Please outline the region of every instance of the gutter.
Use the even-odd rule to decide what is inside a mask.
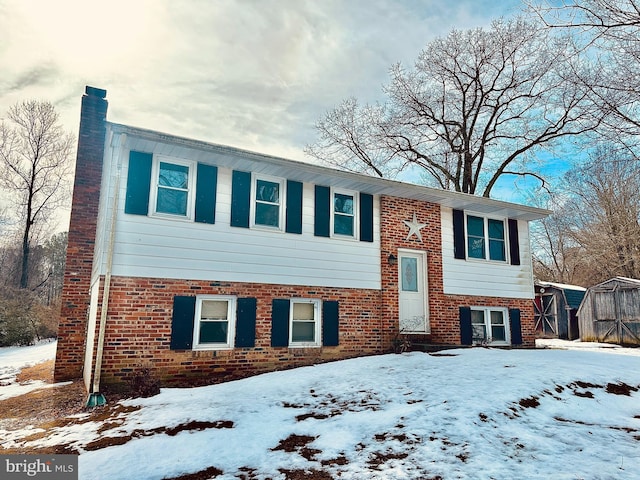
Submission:
[[[120,188],[121,167],[123,155],[119,155],[116,170],[116,178],[112,206],[109,237],[107,246],[106,259],[106,265],[104,283],[101,307],[100,324],[92,388],[86,403],[86,408],[92,408],[98,406],[102,406],[106,404],[106,398],[100,391],[100,384],[104,345],[110,289],[114,245],[117,214]],[[124,153],[124,146],[127,141],[127,134],[120,134],[120,152]]]

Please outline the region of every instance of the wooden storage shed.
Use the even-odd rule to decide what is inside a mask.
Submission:
[[[580,334],[581,340],[633,345],[640,345],[640,280],[623,277],[616,277],[589,288],[578,310]]]
[[[542,338],[556,338],[572,340],[579,338],[579,332],[577,312],[587,289],[579,286],[543,281],[536,281],[534,286],[535,290],[534,307],[536,331],[536,336]]]

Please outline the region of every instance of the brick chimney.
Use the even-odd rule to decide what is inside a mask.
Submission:
[[[72,203],[62,297],[62,302],[54,376],[56,381],[70,380],[81,377],[83,367],[86,323],[88,315],[90,282],[93,262],[106,132],[106,115],[107,111],[106,90],[86,86],[81,105],[81,113]]]

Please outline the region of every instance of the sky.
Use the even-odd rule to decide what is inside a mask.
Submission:
[[[0,424],[0,446],[27,449],[63,446],[79,453],[79,480],[123,479],[157,480],[206,471],[218,480],[303,478],[301,472],[319,471],[344,480],[462,479],[640,479],[638,444],[640,437],[640,349],[601,344],[550,340],[539,340],[539,345],[555,348],[506,350],[476,347],[428,354],[418,352],[372,356],[264,374],[232,382],[196,388],[163,388],[157,396],[113,402],[95,412],[79,412],[66,420],[51,423],[46,431],[36,425],[17,429],[8,422]],[[19,383],[8,381],[9,371],[53,357],[55,342],[34,347],[0,348],[0,365],[6,365],[4,379],[0,384],[0,398],[18,394]]]
[[[14,103],[32,98],[53,102],[65,129],[77,136],[80,102],[86,84],[107,90],[110,121],[303,161],[311,161],[302,150],[316,139],[315,123],[327,112],[352,95],[364,103],[373,103],[382,98],[382,86],[388,82],[388,68],[395,62],[412,65],[421,49],[430,41],[453,30],[486,26],[497,17],[514,15],[522,6],[520,0],[291,0],[112,0],[104,3],[91,0],[0,0],[0,119]]]

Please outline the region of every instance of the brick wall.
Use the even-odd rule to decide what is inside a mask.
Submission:
[[[374,290],[346,289],[258,284],[141,278],[112,277],[101,377],[103,384],[126,384],[132,375],[141,368],[149,368],[164,384],[187,385],[214,383],[264,372],[327,361],[383,352],[380,337],[380,291]],[[237,348],[226,351],[180,351],[170,350],[173,297],[177,295],[206,295],[230,295],[257,298],[256,327],[256,343],[254,348]],[[271,348],[271,308],[273,298],[289,298],[294,297],[339,301],[339,346],[312,348]]]
[[[89,298],[89,290],[94,250],[106,127],[106,114],[107,110],[106,91],[86,86],[85,94],[82,99],[81,114],[71,215],[70,220],[66,264],[63,287],[61,313],[58,331],[58,343],[54,375],[57,381],[73,379],[81,376],[83,363],[85,330]]]

